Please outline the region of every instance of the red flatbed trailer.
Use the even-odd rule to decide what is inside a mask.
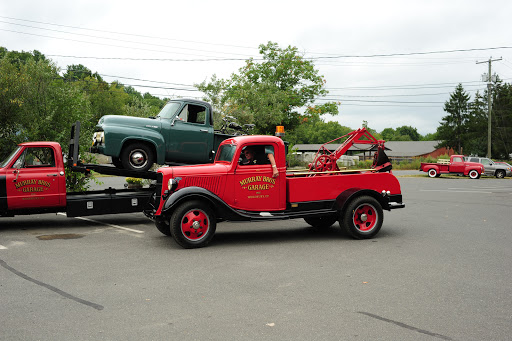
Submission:
[[[311,169],[300,172],[291,172],[286,169],[285,146],[280,138],[272,136],[241,136],[225,140],[219,147],[214,164],[171,167],[160,168],[157,172],[162,175],[152,202],[153,207],[145,211],[146,215],[154,220],[159,231],[174,238],[178,244],[185,248],[193,248],[206,246],[214,236],[217,222],[225,221],[270,220],[304,218],[307,223],[315,227],[328,227],[338,221],[341,227],[354,237],[360,239],[373,238],[379,231],[383,222],[383,209],[388,210],[404,207],[399,183],[395,176],[389,171],[390,167],[362,170],[315,171]],[[249,146],[263,150],[273,149],[275,160],[279,175],[274,179],[271,164],[259,164],[247,165],[241,164],[243,157],[243,150]]]

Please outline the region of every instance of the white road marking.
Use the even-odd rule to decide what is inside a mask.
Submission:
[[[0,245],[0,250],[5,249],[6,249],[8,248],[2,245]]]
[[[144,231],[128,228],[122,226],[106,223],[102,222],[87,218],[81,217],[75,217],[76,219],[80,219],[82,220],[91,222],[104,225],[115,228],[131,232],[142,234],[144,233]],[[66,216],[66,214],[64,213],[58,213],[58,214]]]
[[[445,190],[427,189],[423,189],[419,191],[430,192],[445,192],[464,193],[479,193],[492,194],[493,192],[482,191],[474,190],[473,191],[469,190],[453,190],[449,189]]]

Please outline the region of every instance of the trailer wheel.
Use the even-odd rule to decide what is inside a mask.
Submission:
[[[470,175],[468,176],[472,179],[476,179],[480,178],[480,174],[475,170],[471,170],[468,175]]]
[[[338,221],[338,217],[335,213],[335,215],[326,216],[312,217],[308,217],[304,218],[305,222],[312,226],[313,228],[318,229],[325,229],[331,227],[334,223]]]
[[[171,236],[169,221],[155,221],[155,225],[158,230],[163,234],[167,236]]]
[[[147,144],[136,142],[128,145],[124,148],[121,154],[121,160],[123,168],[130,170],[141,171],[145,171],[149,170],[154,162],[154,154],[151,148]]]
[[[177,243],[184,248],[197,248],[206,246],[210,242],[214,235],[216,228],[216,219],[212,210],[208,205],[201,201],[189,201],[182,204],[175,210],[170,219],[170,230],[171,234]]]
[[[432,178],[437,177],[438,177],[438,174],[436,170],[432,168],[433,169],[429,169],[428,172],[428,176]]]
[[[368,196],[361,196],[356,198],[349,203],[345,212],[340,220],[340,225],[353,237],[357,239],[368,239],[373,237],[380,231],[383,221],[383,211],[381,205],[375,198]]]
[[[497,170],[495,174],[496,178],[497,178],[501,179],[505,177],[505,171],[501,170]]]

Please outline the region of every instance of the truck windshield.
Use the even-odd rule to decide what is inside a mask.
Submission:
[[[225,144],[220,147],[219,152],[217,155],[217,157],[216,161],[224,161],[231,162],[233,158],[234,154],[236,150],[236,145],[232,144]]]
[[[180,102],[168,102],[162,109],[157,116],[157,117],[162,118],[169,119],[173,117],[177,110],[181,107],[182,103]]]
[[[18,146],[7,158],[0,163],[0,168],[6,167],[7,165],[14,156],[20,149],[21,147]]]

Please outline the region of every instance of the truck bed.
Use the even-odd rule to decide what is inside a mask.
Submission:
[[[341,173],[304,176],[287,175],[287,189],[286,198],[288,203],[295,203],[317,201],[331,201],[336,199],[339,194],[348,189],[353,188],[361,188],[372,189],[380,193],[382,190],[389,191],[393,194],[400,193],[400,187],[398,182],[394,176],[390,173],[382,172],[382,173],[363,171],[355,171],[351,173]],[[381,185],[386,183],[386,186]]]

